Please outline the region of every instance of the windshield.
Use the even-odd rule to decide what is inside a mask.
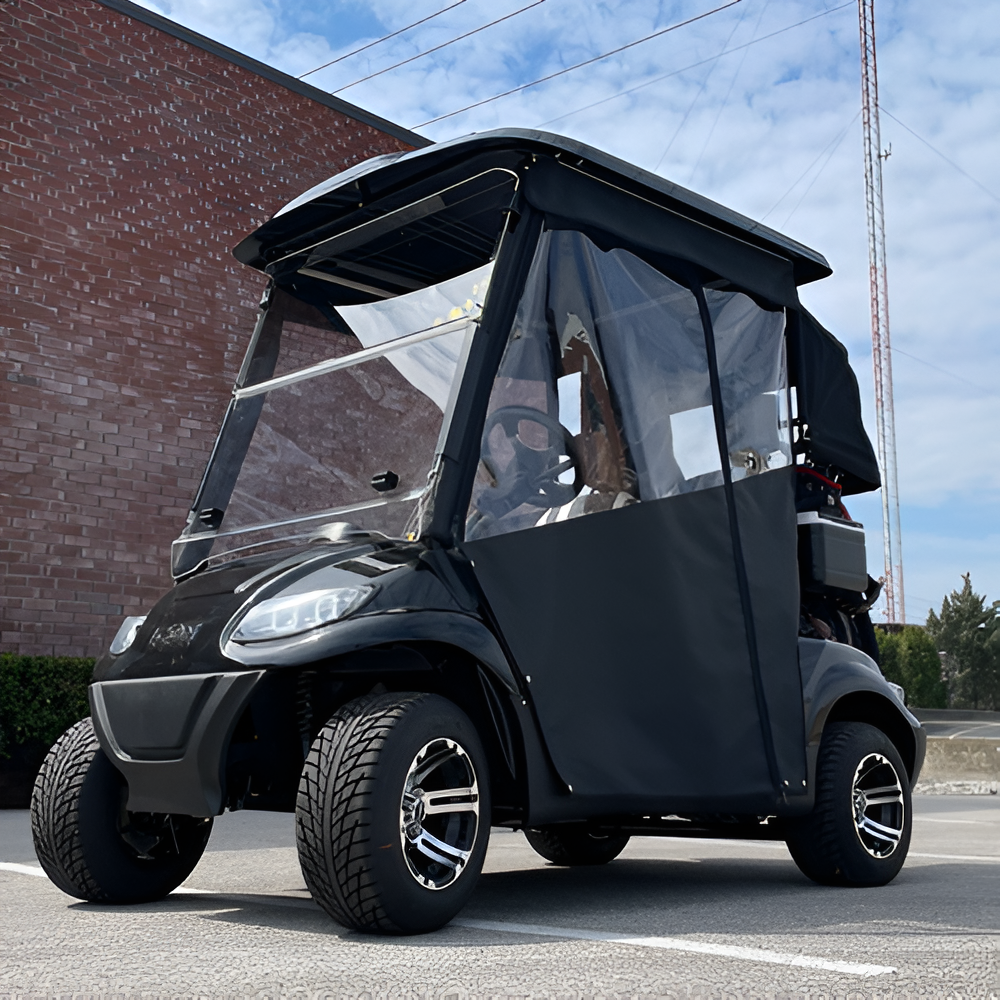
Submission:
[[[315,282],[309,286],[311,302],[276,287],[256,331],[188,527],[175,545],[175,574],[184,573],[206,557],[266,542],[310,538],[325,523],[341,520],[397,537],[416,530],[417,513],[442,442],[452,398],[459,381],[467,344],[481,311],[492,269],[492,262],[456,278],[383,301],[333,308],[315,294]]]

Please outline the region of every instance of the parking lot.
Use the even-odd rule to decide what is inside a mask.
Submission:
[[[480,886],[458,921],[437,933],[417,938],[378,939],[347,932],[328,919],[308,898],[296,861],[292,816],[240,813],[220,817],[205,857],[185,886],[163,902],[130,908],[87,905],[71,900],[38,874],[25,811],[0,811],[0,997],[87,994],[162,996],[561,996],[622,995],[710,996],[1000,996],[1000,799],[990,796],[921,796],[916,798],[911,858],[894,884],[878,890],[842,890],[817,887],[801,877],[782,844],[636,838],[618,860],[601,869],[559,869],[542,862],[518,833],[495,831]]]

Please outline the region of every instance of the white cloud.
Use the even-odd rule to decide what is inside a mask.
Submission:
[[[894,359],[899,470],[905,524],[911,511],[923,527],[903,539],[908,592],[937,602],[969,567],[977,586],[1000,598],[999,542],[986,511],[1000,504],[1000,338],[996,336],[1000,309],[1000,205],[885,115],[882,144],[893,149],[884,166],[892,337],[900,352]],[[856,8],[853,4],[746,49],[554,123],[554,128],[651,169],[663,156],[660,172],[754,218],[764,215],[857,114],[860,101]],[[620,45],[712,6],[698,0],[581,4],[566,0],[548,0],[537,8],[345,92],[342,96],[405,126],[419,123]],[[881,0],[877,7],[881,98],[886,108],[1000,196],[1000,83],[994,70],[1000,39],[1000,21],[971,0]],[[766,220],[827,255],[835,276],[802,290],[803,301],[848,345],[872,421],[867,251],[859,121],[853,121],[840,144],[823,156]],[[736,7],[576,72],[431,126],[425,132],[435,139],[500,126],[536,126],[656,76],[716,55],[729,38],[734,46],[817,14],[820,8],[808,0],[745,0]],[[261,0],[145,0],[148,6],[292,73],[300,73],[367,40],[346,36],[333,10],[316,31],[298,31],[286,6]],[[446,15],[308,79],[333,89],[524,5],[527,0],[470,0]],[[366,9],[389,32],[444,5],[443,0],[371,0]],[[879,522],[877,497],[860,501],[870,526]],[[927,608],[914,597],[912,617],[922,619]]]

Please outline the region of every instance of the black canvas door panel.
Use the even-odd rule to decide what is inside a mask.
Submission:
[[[773,798],[756,704],[723,488],[718,487],[469,542],[464,547],[520,670],[531,678],[530,689],[548,748],[561,777],[579,794],[652,797],[681,809],[758,796],[764,809]]]
[[[804,794],[806,771],[802,692],[797,657],[799,599],[794,499],[794,467],[787,467],[737,481],[733,486],[754,622],[761,674],[772,729],[779,780],[786,795]]]

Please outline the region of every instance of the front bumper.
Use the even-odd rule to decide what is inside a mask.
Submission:
[[[93,721],[98,738],[107,757],[126,778],[129,791],[127,807],[130,811],[180,814],[206,817],[223,812],[226,753],[233,730],[264,670],[94,682],[89,689]]]

